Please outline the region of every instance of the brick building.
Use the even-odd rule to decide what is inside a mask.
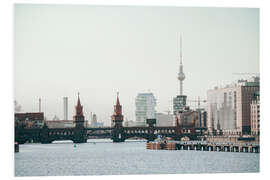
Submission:
[[[34,112],[36,113],[30,112],[32,113],[15,113],[15,125],[24,125],[24,127],[28,128],[43,127],[44,123],[44,113],[42,112]]]

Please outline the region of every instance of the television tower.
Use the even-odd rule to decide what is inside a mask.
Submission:
[[[183,70],[182,55],[182,36],[180,36],[180,64],[179,68],[178,79],[180,82],[180,96],[184,95],[183,94],[183,81],[185,78],[185,73],[184,75]]]

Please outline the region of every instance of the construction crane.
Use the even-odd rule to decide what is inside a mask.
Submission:
[[[171,111],[170,111],[169,107],[167,110],[164,110],[165,113],[166,111],[169,116],[171,114],[169,113],[173,111]],[[170,105],[173,101],[174,100],[172,100],[167,101],[169,102]]]
[[[206,103],[208,101],[206,100],[200,100],[200,96],[199,95],[198,100],[186,100],[189,102],[198,102],[198,109],[200,109],[200,104],[201,102]]]

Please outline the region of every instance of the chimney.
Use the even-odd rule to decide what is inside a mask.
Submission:
[[[64,116],[63,120],[68,120],[68,97],[64,97],[63,99],[64,103]]]
[[[41,112],[41,98],[39,98],[39,112]]]

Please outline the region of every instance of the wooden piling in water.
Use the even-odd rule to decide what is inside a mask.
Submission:
[[[14,149],[15,153],[18,152],[19,152],[19,143],[15,142],[15,146]]]
[[[259,145],[247,144],[228,144],[230,143],[225,144],[205,143],[200,143],[194,144],[194,142],[147,142],[146,145],[146,149],[163,150],[161,149],[168,150],[188,150],[205,151],[232,152],[238,152],[255,153],[259,153]]]

